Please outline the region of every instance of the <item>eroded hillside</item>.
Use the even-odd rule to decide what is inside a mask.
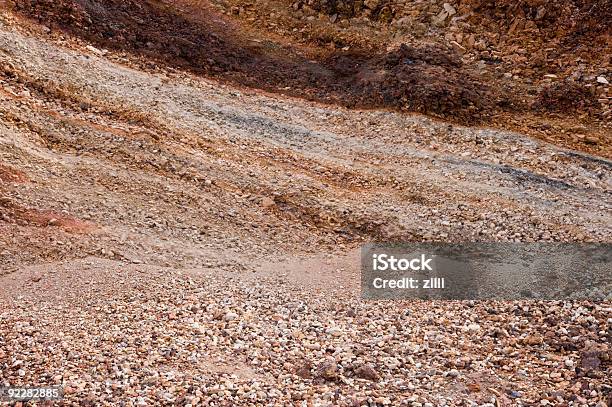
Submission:
[[[609,242],[611,233],[609,137],[604,85],[575,79],[576,91],[589,93],[584,102],[555,112],[528,107],[539,95],[518,103],[499,103],[498,98],[522,98],[521,92],[501,87],[491,67],[478,68],[463,54],[435,42],[398,41],[397,47],[369,52],[367,40],[339,44],[338,50],[312,38],[314,27],[293,31],[300,18],[330,27],[363,14],[324,9],[312,20],[304,3],[265,2],[255,11],[244,3],[132,1],[4,1],[0,22],[0,385],[63,385],[67,396],[61,405],[326,405],[362,406],[547,405],[603,406],[610,401],[610,303],[551,301],[387,302],[360,299],[358,246],[371,241],[552,241]],[[267,7],[282,7],[288,17],[273,26],[262,29],[258,19]],[[368,30],[396,21],[377,9],[366,17]],[[558,71],[547,86],[566,81]],[[589,64],[589,75],[605,75]],[[436,118],[407,112],[427,112]]]
[[[239,84],[323,102],[363,108],[380,107],[425,113],[465,124],[477,124],[518,130],[557,144],[609,156],[610,134],[610,3],[604,0],[552,2],[487,2],[469,1],[445,3],[432,1],[412,2],[388,1],[267,1],[258,3],[240,0],[207,2],[183,0],[177,2],[137,1],[11,0],[7,3],[22,15],[43,24],[54,34],[59,29],[93,42],[105,48],[128,52],[165,65],[204,74]]]

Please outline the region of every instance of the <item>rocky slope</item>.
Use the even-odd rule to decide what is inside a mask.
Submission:
[[[610,8],[607,0],[544,2],[468,1],[443,3],[431,0],[415,2],[387,1],[296,1],[275,0],[255,3],[247,0],[181,1],[149,1],[11,0],[6,3],[21,15],[42,24],[52,34],[63,31],[95,43],[100,47],[117,50],[146,58],[145,67],[155,62],[249,86],[323,102],[363,108],[384,107],[404,111],[416,111],[464,124],[479,124],[517,130],[556,144],[609,157],[610,135]]]
[[[243,85],[240,73],[169,63],[154,43],[141,52],[84,41],[77,25],[73,32],[36,24],[9,8],[1,11],[0,32],[0,384],[60,384],[66,387],[65,405],[363,405],[546,405],[605,406],[610,397],[610,303],[467,302],[447,303],[361,301],[359,297],[359,244],[374,240],[610,241],[610,161],[606,158],[538,140],[521,133],[482,127],[468,127],[398,111],[353,109],[296,98]],[[27,3],[48,17],[50,2],[34,1]],[[210,24],[233,24],[217,14]],[[251,63],[271,63],[268,52]],[[63,10],[80,22],[78,10]],[[319,73],[318,64],[306,68]]]

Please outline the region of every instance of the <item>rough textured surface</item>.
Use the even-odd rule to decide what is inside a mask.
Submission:
[[[67,391],[66,405],[301,405],[410,405],[562,405],[603,407],[610,394],[610,304],[554,302],[540,303],[466,302],[364,302],[359,299],[358,245],[373,240],[610,241],[610,162],[604,158],[555,146],[514,132],[459,126],[398,112],[350,110],[237,87],[150,63],[119,52],[103,50],[64,35],[49,36],[4,12],[0,23],[0,384],[63,384]]]
[[[609,157],[611,141],[610,85],[596,79],[610,80],[610,8],[605,0],[552,2],[466,1],[445,3],[436,1],[300,1],[272,0],[255,3],[249,0],[112,1],[54,0],[11,0],[6,3],[22,15],[47,26],[47,35],[56,36],[66,32],[106,48],[145,58],[144,68],[160,64],[220,78],[232,83],[343,106],[365,108],[389,108],[401,111],[419,112],[463,124],[479,124],[521,131],[553,143]],[[340,12],[352,8],[354,13]]]

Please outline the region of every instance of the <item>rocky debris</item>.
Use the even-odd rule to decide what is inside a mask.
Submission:
[[[184,72],[151,67],[154,59],[140,61],[146,68],[110,47],[107,55],[94,55],[71,36],[41,39],[23,24],[16,28],[3,16],[0,37],[3,64],[0,80],[0,384],[64,385],[67,405],[318,405],[496,406],[514,402],[526,405],[601,405],[610,397],[608,348],[611,304],[563,301],[378,302],[359,299],[359,245],[378,238],[404,240],[609,241],[609,160],[541,142],[519,133],[467,127],[391,111],[351,110],[233,87]],[[403,71],[402,61],[443,68],[465,63],[443,51],[409,46],[390,54],[389,69]],[[78,9],[65,9],[62,18],[85,19]],[[569,127],[538,123],[546,132],[559,133]],[[44,14],[44,6],[56,11],[53,2],[27,2]],[[575,127],[571,134],[594,137],[589,127]],[[95,225],[95,229],[66,228],[78,220]],[[182,43],[173,52],[193,48],[193,44]],[[266,196],[275,201],[272,207],[262,208]],[[352,59],[337,62],[350,67]]]
[[[312,363],[309,361],[303,361],[305,362],[299,364],[294,373],[303,379],[308,379],[312,377]]]
[[[117,400],[152,405],[156,404],[251,405],[255,403],[281,405],[304,401],[313,404],[351,405],[369,400],[377,405],[411,404],[456,406],[516,400],[533,405],[580,402],[591,407],[606,401],[609,390],[610,363],[606,362],[608,304],[578,304],[564,301],[540,302],[405,302],[363,301],[358,298],[358,284],[349,289],[331,285],[306,287],[298,280],[286,279],[282,290],[278,290],[278,276],[270,273],[199,271],[195,274],[175,269],[126,264],[108,260],[90,259],[56,266],[36,285],[24,282],[33,271],[47,269],[39,265],[0,278],[0,382],[18,385],[33,382],[66,387],[66,405],[81,405],[85,402],[116,404]],[[544,343],[536,350],[519,343],[526,334],[547,337],[554,334],[578,344],[590,337],[583,351],[556,350]],[[565,359],[598,359],[601,363],[588,376],[578,373],[564,363]],[[344,315],[345,307],[367,307],[367,312],[352,322]],[[469,336],[464,329],[466,320],[479,321],[484,333]],[[338,324],[344,326],[342,337],[332,337],[325,332]],[[231,312],[241,316],[229,322],[214,315],[218,309],[224,316]],[[459,358],[468,358],[472,363],[450,365]],[[558,323],[549,326],[547,318],[554,318]],[[563,328],[568,334],[556,333]]]
[[[543,343],[543,337],[539,335],[535,334],[537,335],[528,335],[528,336],[524,338],[523,343],[527,344],[525,345],[530,345],[534,346],[535,345],[539,345]]]
[[[131,55],[147,69],[159,64],[219,78],[238,84],[349,107],[389,107],[397,110],[418,112],[466,124],[478,123],[532,132],[535,136],[551,139],[545,131],[533,130],[542,121],[555,121],[560,111],[575,124],[587,122],[593,133],[609,134],[608,124],[612,115],[608,85],[596,80],[610,71],[609,26],[606,17],[610,13],[605,0],[591,0],[576,4],[570,0],[536,5],[529,1],[511,2],[452,1],[440,2],[431,0],[415,2],[334,0],[300,0],[289,3],[261,2],[256,5],[250,0],[215,0],[210,8],[192,0],[143,4],[136,1],[84,2],[73,0],[43,0],[35,2],[11,0],[13,9],[37,22],[59,27],[78,37],[94,43],[95,55],[105,54],[108,50]],[[432,64],[407,58],[390,70],[385,69],[386,54],[392,54],[402,45],[422,50],[424,55],[441,50],[461,61],[460,65]],[[584,150],[600,149],[601,141],[581,140],[576,143]],[[306,57],[292,40],[306,43],[313,51]],[[237,20],[227,24],[218,12]],[[543,75],[555,75],[557,84]],[[554,138],[564,140],[570,136],[562,134]]]
[[[534,105],[539,109],[556,112],[565,113],[579,111],[598,111],[601,107],[600,103],[597,96],[592,89],[578,83],[572,81],[556,82],[553,84],[545,87],[541,90]]]
[[[0,234],[0,257],[6,271],[44,259],[49,262],[90,256],[171,267],[200,267],[224,269],[235,263],[248,264],[251,260],[236,258],[234,253],[257,253],[257,257],[286,251],[345,250],[369,239],[409,238],[427,240],[481,238],[486,234],[494,239],[601,240],[608,236],[598,215],[606,209],[609,168],[606,161],[563,151],[516,134],[466,128],[388,112],[344,110],[295,102],[289,107],[277,99],[231,90],[213,91],[209,82],[188,74],[138,72],[106,59],[79,58],[82,47],[71,53],[4,30],[0,43],[7,56],[1,83],[8,96],[2,100],[3,139],[14,139],[13,133],[28,134],[13,147],[0,146],[4,163],[0,170],[0,225],[12,232]],[[386,69],[402,71],[403,60],[411,60],[413,66],[458,66],[463,62],[442,50],[404,46],[384,58]],[[581,145],[605,148],[606,142],[583,127],[573,127],[571,133]],[[29,154],[29,138],[44,141],[40,147],[48,160],[40,164]],[[397,158],[390,169],[380,172],[378,157],[381,151],[395,151]],[[61,165],[85,157],[95,160],[97,171]],[[371,199],[373,189],[385,194],[385,205]],[[209,260],[210,250],[233,259]],[[52,53],[58,63],[36,64]],[[152,243],[151,233],[166,242],[160,246]],[[217,111],[216,105],[233,106],[231,111]],[[40,82],[53,69],[53,82]],[[564,349],[572,344],[556,340],[555,345]],[[161,100],[166,104],[158,110],[150,110]],[[89,90],[71,95],[72,88]],[[73,66],[73,72],[61,70],[64,65]],[[545,130],[561,134],[562,127]],[[543,203],[553,200],[556,210]],[[346,167],[357,158],[360,165]],[[60,118],[43,112],[58,112]],[[417,215],[416,223],[405,222]],[[343,335],[338,329],[329,335]]]
[[[101,50],[100,50],[97,48],[90,45],[87,45],[85,48],[89,51],[95,54],[96,55],[104,55],[104,52]]]
[[[0,183],[24,183],[28,181],[27,175],[23,172],[15,169],[9,166],[0,163]],[[1,200],[1,202],[5,200]]]
[[[394,12],[393,2],[390,0],[367,0],[363,1],[359,0],[300,0],[292,4],[294,10],[302,11],[307,13],[311,10],[322,13],[334,16],[338,16],[346,18],[361,17],[383,22],[388,22],[392,20]]]

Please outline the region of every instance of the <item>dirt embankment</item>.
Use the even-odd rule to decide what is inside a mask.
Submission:
[[[11,0],[11,8],[54,31],[61,29],[107,49],[123,51],[145,58],[143,65],[152,67],[157,63],[224,79],[242,85],[353,107],[382,107],[419,112],[462,123],[495,125],[528,131],[546,140],[603,155],[609,142],[609,86],[592,80],[586,84],[575,78],[565,78],[561,72],[568,61],[581,55],[590,70],[589,62],[600,61],[604,70],[609,64],[597,49],[604,51],[609,29],[605,24],[609,11],[601,1],[544,5],[534,1],[513,4],[468,2],[437,8],[427,2],[425,10],[413,9],[410,3],[375,1],[357,2],[269,1],[255,7],[241,0],[204,2],[194,1],[167,2],[151,1]],[[603,10],[594,17],[585,10]],[[571,72],[589,70],[582,64]],[[418,35],[423,29],[430,34],[425,37]]]
[[[10,30],[12,15],[0,30],[0,47],[4,68],[0,70],[1,98],[0,157],[6,168],[0,168],[2,225],[9,233],[0,234],[0,243],[17,250],[2,250],[0,260],[18,265],[23,246],[30,247],[28,253],[46,252],[39,257],[48,260],[75,255],[92,255],[145,261],[146,247],[159,264],[197,264],[207,257],[189,253],[194,242],[199,246],[222,230],[219,247],[227,247],[227,235],[240,236],[254,246],[300,248],[352,246],[371,239],[478,239],[490,233],[502,239],[598,239],[602,236],[587,232],[586,225],[597,223],[609,168],[608,161],[562,151],[518,135],[484,129],[462,128],[416,116],[378,110],[364,111],[327,106],[214,83],[191,73],[165,69],[143,69],[118,53],[106,53],[65,35],[63,42],[22,26]],[[460,66],[461,62],[441,51],[427,53],[412,47],[400,47],[382,60],[387,70],[411,80],[409,66]],[[539,185],[556,200],[580,201],[580,205],[559,209],[553,222],[550,207],[522,208],[526,201],[519,189],[527,185],[527,194]],[[426,219],[439,219],[439,203],[449,203],[454,218],[443,221],[444,230],[435,233],[412,218],[416,212]],[[171,249],[150,248],[153,230],[179,240]],[[511,225],[501,228],[488,217],[479,215],[483,208],[502,208],[509,204],[508,211],[495,216]],[[129,229],[114,236],[119,243],[107,243],[96,234],[79,232],[93,227],[100,234],[106,233],[110,230]],[[496,197],[502,184],[513,197],[485,204],[484,197]],[[350,60],[337,55],[335,63],[350,76]],[[62,236],[56,243],[30,237],[35,234]],[[533,217],[534,228],[524,231],[525,219]],[[20,171],[31,181],[23,184],[13,171]],[[455,202],[467,202],[475,208],[455,208]],[[153,64],[151,58],[142,58],[141,64]],[[586,219],[576,215],[586,207]],[[256,249],[243,247],[244,254]],[[382,206],[379,197],[389,200]],[[574,213],[569,221],[564,213]]]
[[[72,1],[61,2],[51,1],[25,2],[18,0],[15,7],[24,14],[36,18],[42,23],[62,28],[105,47],[135,52],[168,64],[234,80],[243,85],[259,87],[270,90],[282,90],[320,100],[326,100],[350,106],[369,107],[385,106],[441,115],[468,122],[490,115],[494,108],[487,85],[465,69],[457,56],[437,47],[404,47],[390,53],[366,53],[362,52],[320,53],[315,60],[298,54],[296,50],[269,50],[255,42],[250,43],[243,33],[230,31],[222,22],[211,17],[205,7],[195,14],[188,14],[159,2],[115,1],[101,3]]]
[[[609,119],[609,89],[597,80],[598,75],[609,76],[611,48],[610,41],[611,4],[609,0],[595,0],[585,1],[567,0],[548,2],[536,0],[522,1],[483,1],[475,0],[443,1],[339,0],[298,0],[287,7],[284,1],[268,1],[261,7],[255,7],[247,0],[213,0],[219,9],[248,23],[267,26],[269,30],[300,40],[338,49],[345,47],[365,49],[376,52],[389,46],[395,48],[402,43],[415,46],[421,44],[434,44],[459,56],[466,67],[475,68],[482,80],[497,89],[501,78],[510,79],[503,93],[515,95],[519,99],[543,95],[552,83],[558,89],[560,82],[570,88],[578,86],[584,88],[581,97],[591,99],[586,103],[562,104],[561,109],[554,105],[549,109],[569,113],[581,110],[599,111]],[[529,100],[533,103],[546,100]],[[542,103],[537,103],[536,111]]]
[[[66,3],[22,2],[22,13],[39,17],[45,26],[27,24],[10,12],[0,14],[0,383],[64,386],[66,406],[101,405],[319,405],[550,405],[573,404],[603,407],[610,401],[609,302],[397,302],[360,300],[358,245],[371,241],[542,241],[607,242],[611,240],[610,160],[544,143],[519,133],[462,126],[382,109],[347,109],[330,104],[351,93],[342,84],[382,84],[402,77],[408,93],[424,88],[443,102],[445,87],[460,84],[440,80],[446,71],[460,73],[469,63],[438,44],[409,43],[375,54],[298,46],[282,38],[248,40],[249,26],[203,9],[164,8],[160,2],[81,2],[80,8],[62,8]],[[327,105],[239,87],[238,82],[328,101]],[[392,106],[401,93],[374,100],[382,106]],[[469,110],[461,105],[449,109],[449,117]],[[202,75],[234,81],[229,85]],[[96,47],[66,30],[91,39]],[[407,102],[422,101],[416,93]],[[419,72],[430,77],[421,84]]]

